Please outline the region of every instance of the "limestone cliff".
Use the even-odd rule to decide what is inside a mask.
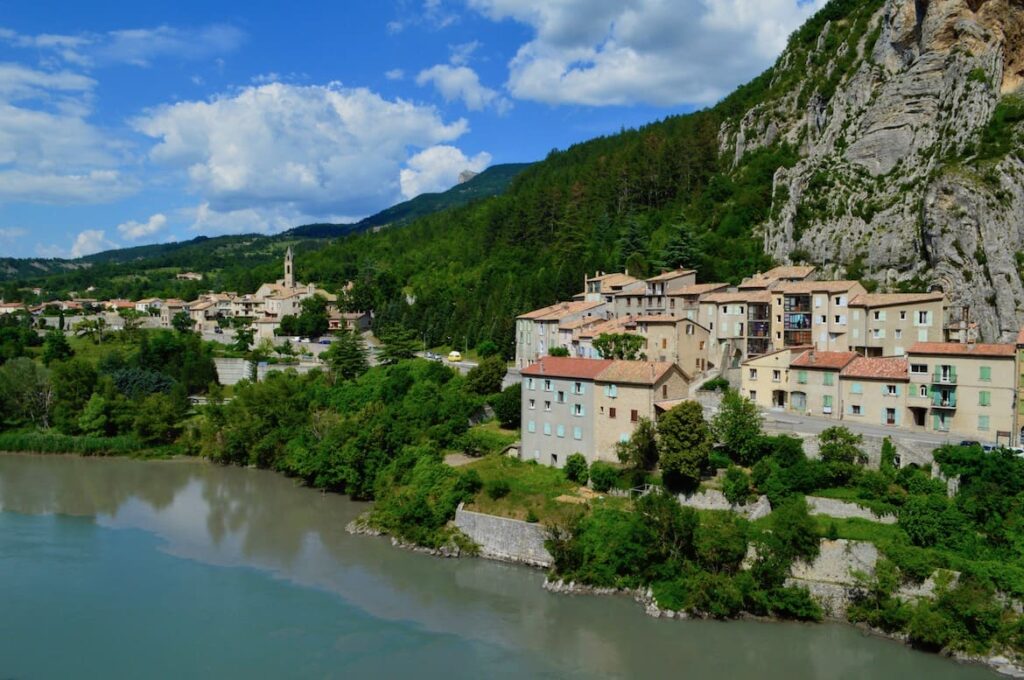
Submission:
[[[884,290],[927,288],[945,290],[953,306],[967,305],[985,340],[1014,336],[1024,320],[1024,162],[1019,125],[1024,119],[1024,99],[1017,94],[1024,81],[1024,0],[862,0],[833,2],[833,15],[805,28],[815,35],[794,38],[770,74],[761,101],[735,122],[724,125],[719,139],[724,153],[738,162],[749,150],[786,143],[799,151],[796,164],[776,171],[771,216],[759,229],[767,252],[780,261],[808,260],[835,274],[871,278]]]

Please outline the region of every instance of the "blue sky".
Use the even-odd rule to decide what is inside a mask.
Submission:
[[[538,160],[555,148],[710,104],[772,63],[788,35],[825,0],[344,0],[332,3],[269,2],[19,3],[0,1],[0,256],[78,256],[109,248],[227,233],[274,232],[310,221],[352,221],[419,193],[450,188],[460,171],[499,163]]]

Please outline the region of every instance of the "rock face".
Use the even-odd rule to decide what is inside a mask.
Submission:
[[[867,0],[846,3],[850,11],[824,24],[814,41],[792,41],[771,73],[773,89],[736,123],[725,125],[720,136],[723,153],[737,160],[757,149],[785,144],[797,149],[799,161],[776,172],[771,217],[761,228],[766,252],[781,261],[806,260],[821,266],[829,274],[872,278],[884,289],[943,289],[955,310],[966,305],[984,340],[1010,339],[1024,322],[1024,166],[1016,120],[1024,117],[1024,101],[1016,94],[1024,83],[1024,3],[1014,0]]]

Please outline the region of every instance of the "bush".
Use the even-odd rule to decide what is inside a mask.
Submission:
[[[510,483],[505,478],[499,478],[491,481],[487,486],[487,493],[490,498],[494,500],[498,500],[506,496],[510,493],[511,489]]]
[[[584,456],[579,453],[573,453],[567,459],[564,468],[564,472],[567,479],[578,484],[582,485],[586,484],[589,477],[588,465]]]
[[[590,466],[589,476],[594,490],[604,493],[608,491],[614,487],[618,479],[619,475],[618,469],[608,463],[600,461],[596,461]]]

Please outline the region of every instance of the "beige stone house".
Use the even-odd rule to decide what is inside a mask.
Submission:
[[[908,364],[906,357],[863,357],[859,356],[842,369],[840,375],[842,414],[843,420],[897,428],[906,426],[908,414],[906,408],[909,385]]]
[[[1016,440],[1016,395],[1018,379],[1015,344],[969,344],[928,342],[913,344],[907,351],[910,385],[907,405],[912,417],[909,422],[913,427],[934,432],[948,432],[962,438],[986,442],[1010,444]]]
[[[865,294],[856,296],[849,304],[849,347],[865,356],[903,356],[906,352],[906,348],[917,342],[941,342],[943,338],[943,321],[945,306],[945,296],[941,293],[925,293],[921,294]]]

